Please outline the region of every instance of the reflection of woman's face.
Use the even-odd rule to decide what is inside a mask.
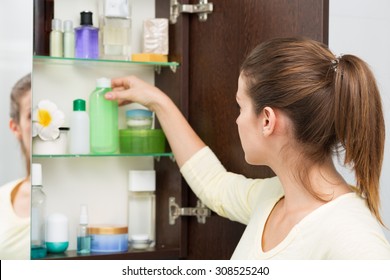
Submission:
[[[11,128],[16,136],[20,142],[25,153],[26,159],[29,163],[30,158],[31,144],[31,89],[19,100],[20,115],[19,116],[19,122],[18,124],[11,120]]]

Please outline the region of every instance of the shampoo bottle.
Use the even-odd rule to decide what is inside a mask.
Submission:
[[[78,58],[86,58],[95,59],[99,58],[99,39],[98,35],[99,33],[99,29],[93,26],[92,16],[92,12],[88,11],[84,11],[79,14],[81,15],[80,26],[75,29],[76,38],[75,41],[75,56]]]
[[[115,101],[106,100],[104,97],[105,93],[111,91],[111,80],[106,78],[97,79],[96,88],[91,94],[89,100],[90,128],[90,143],[91,153],[100,154],[117,152],[119,146],[118,117],[118,103]]]
[[[61,28],[61,20],[59,19],[54,18],[53,20],[52,18],[52,30],[50,33],[50,56],[57,57],[62,57],[63,55],[63,34]]]
[[[64,22],[64,28],[63,41],[63,45],[64,57],[71,58],[73,58],[75,55],[75,35],[73,27],[73,23],[71,20],[67,20],[65,21]]]
[[[81,205],[81,210],[79,224],[77,239],[77,253],[80,254],[88,254],[90,253],[91,245],[91,236],[89,235],[88,228],[88,213],[87,206],[85,205]]]
[[[70,124],[70,135],[69,152],[72,154],[90,154],[90,131],[89,116],[86,110],[86,104],[85,100],[81,99],[77,99],[73,101],[73,111],[71,115]]]
[[[46,196],[43,191],[42,180],[42,168],[40,164],[33,163],[31,171],[31,183],[32,187],[31,198],[31,259],[37,259],[46,257],[47,252],[45,238],[45,230],[46,208]]]

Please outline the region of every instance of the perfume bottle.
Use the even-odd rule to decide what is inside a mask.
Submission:
[[[91,249],[91,237],[88,231],[88,214],[87,205],[81,205],[81,209],[80,216],[78,231],[77,238],[77,253],[80,254],[89,254]]]
[[[131,4],[130,0],[104,0],[103,3],[100,14],[100,24],[102,27],[102,55],[104,58],[130,60],[131,58]]]
[[[93,26],[93,21],[92,19],[93,13],[89,11],[84,11],[80,13],[80,26],[75,29],[75,36],[76,34],[75,43],[75,58],[84,58],[95,59],[99,58],[99,29]]]

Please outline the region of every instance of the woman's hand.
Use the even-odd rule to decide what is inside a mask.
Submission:
[[[141,104],[147,107],[154,112],[157,108],[156,107],[159,102],[163,102],[167,97],[164,93],[154,86],[149,84],[142,80],[134,76],[112,79],[112,89],[114,90],[105,94],[105,98],[109,100],[117,100],[119,105],[123,105],[128,104],[133,102]]]

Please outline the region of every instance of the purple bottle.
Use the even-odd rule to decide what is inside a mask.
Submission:
[[[75,58],[82,58],[95,59],[99,58],[99,44],[98,35],[99,29],[93,26],[92,19],[92,12],[88,11],[84,11],[80,13],[81,18],[79,27],[75,28],[75,36],[76,34],[75,43]]]

